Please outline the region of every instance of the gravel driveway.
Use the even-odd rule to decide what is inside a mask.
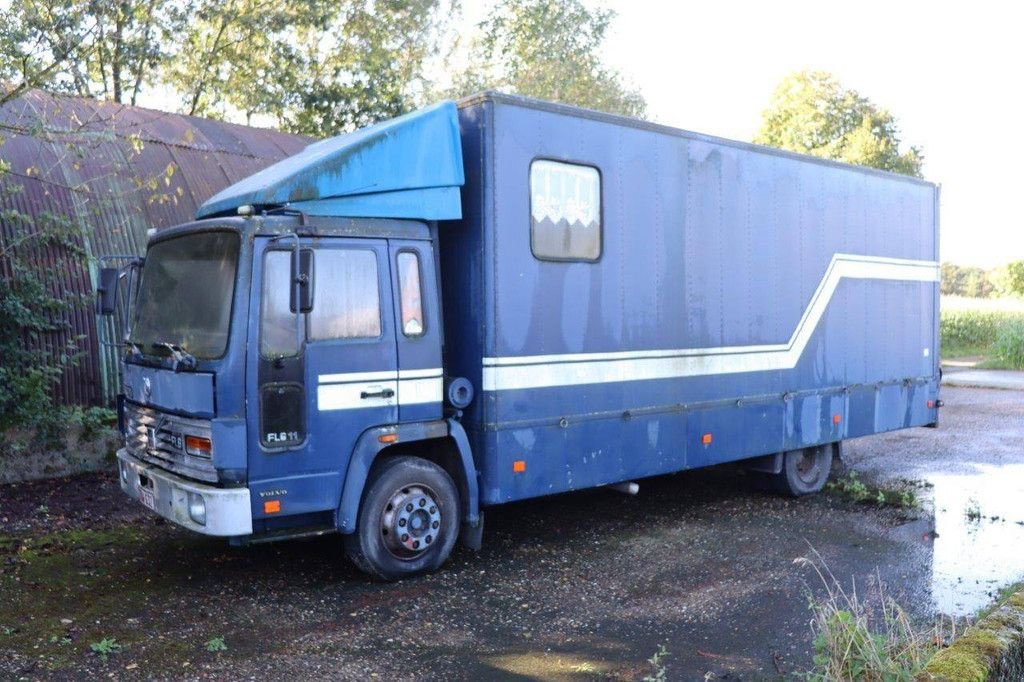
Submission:
[[[484,549],[478,554],[459,549],[439,574],[396,584],[370,583],[347,562],[336,537],[234,549],[165,524],[123,498],[111,474],[0,487],[0,677],[260,679],[536,679],[641,678],[653,670],[647,660],[663,644],[668,679],[771,679],[808,669],[812,655],[807,591],[821,592],[816,575],[793,560],[817,551],[839,579],[865,585],[876,577],[917,616],[932,614],[934,542],[929,514],[853,502],[834,491],[796,501],[763,492],[751,477],[727,467],[642,481],[636,498],[601,489],[488,510]],[[1024,427],[1024,393],[947,388],[941,426],[853,441],[847,445],[847,461],[873,478],[926,478],[931,473],[979,459],[978,444],[984,437],[984,461],[1001,466],[1024,462],[1020,435]],[[111,637],[122,647],[102,658],[89,645]],[[207,643],[222,636],[226,651],[207,651]]]

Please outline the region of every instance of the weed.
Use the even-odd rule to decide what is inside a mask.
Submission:
[[[52,635],[49,639],[49,644],[54,644],[67,645],[72,643],[72,640],[67,636],[56,635]]]
[[[866,483],[860,479],[857,471],[850,471],[847,476],[828,483],[827,488],[840,494],[858,503],[873,502],[879,506],[891,506],[904,509],[916,509],[920,507],[920,502],[911,482],[903,482],[900,488],[887,488]]]
[[[106,662],[109,656],[119,653],[123,647],[117,642],[115,638],[104,638],[99,641],[90,643],[90,650],[99,657],[101,661]]]
[[[217,636],[212,638],[205,643],[205,647],[208,652],[219,652],[226,651],[228,648],[225,642],[225,638],[222,636]]]
[[[981,520],[982,516],[980,505],[977,500],[972,497],[968,499],[967,505],[965,509],[965,516],[968,521],[976,522]]]
[[[664,661],[670,654],[664,644],[659,644],[658,649],[647,661],[652,666],[652,673],[643,678],[643,682],[662,682],[667,679],[667,671]]]
[[[822,600],[811,599],[814,663],[813,671],[806,675],[808,679],[822,682],[829,680],[912,681],[942,643],[955,636],[955,623],[951,620],[948,634],[944,621],[922,630],[917,629],[903,609],[885,592],[877,576],[874,591],[864,600],[857,593],[855,584],[848,590],[844,589],[818,554],[814,551],[814,559],[800,558],[795,563],[813,568],[827,591]]]
[[[38,515],[43,516],[49,516],[49,509],[47,505],[39,505],[35,511]]]
[[[584,662],[576,665],[572,667],[572,672],[575,674],[594,674],[598,672],[597,668],[593,664],[589,662]]]

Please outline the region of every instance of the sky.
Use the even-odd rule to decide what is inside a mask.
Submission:
[[[752,139],[775,86],[788,74],[802,69],[826,70],[897,117],[905,144],[923,148],[925,178],[941,185],[940,246],[942,260],[988,268],[1024,258],[1024,211],[1017,209],[1018,192],[1024,193],[1024,32],[1024,7],[1017,9],[1015,3],[978,0],[968,3],[860,0],[856,2],[793,0],[752,1],[584,0],[590,6],[612,8],[617,14],[607,34],[605,61],[645,96],[651,121],[746,142]],[[471,33],[495,0],[463,0],[459,32]],[[175,109],[176,101],[157,101],[146,104]]]
[[[981,2],[959,3],[862,0],[856,3],[819,1],[740,2],[735,0],[704,2],[660,2],[653,0],[608,0],[602,4],[618,12],[608,35],[606,61],[646,96],[651,120],[685,129],[744,141],[752,139],[775,85],[787,74],[802,69],[824,70],[897,116],[904,142],[923,148],[925,179],[941,184],[940,247],[942,260],[988,268],[1024,257],[1024,212],[1017,206],[1024,193],[1024,8],[1012,3]]]

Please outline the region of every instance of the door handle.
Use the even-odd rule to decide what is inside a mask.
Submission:
[[[361,399],[378,398],[384,398],[386,399],[394,397],[395,393],[393,389],[387,388],[389,389],[383,389],[379,391],[373,392],[362,391],[360,395]]]

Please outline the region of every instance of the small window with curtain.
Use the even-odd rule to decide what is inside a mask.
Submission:
[[[531,247],[534,256],[540,259],[567,261],[596,261],[600,257],[602,245],[601,224],[601,181],[599,171],[594,167],[542,159],[532,161],[530,168]]]
[[[265,253],[261,301],[260,354],[267,358],[295,356],[299,351],[300,345],[300,335],[299,322],[290,308],[292,251],[272,250]]]
[[[314,284],[314,307],[309,316],[310,338],[314,340],[376,338],[381,335],[381,311],[376,252],[363,249],[338,249],[322,248],[315,251],[316,265]]]
[[[417,337],[423,334],[425,328],[422,305],[420,271],[419,256],[413,251],[402,251],[397,256],[397,264],[400,293],[401,318],[403,334],[408,337]]]

